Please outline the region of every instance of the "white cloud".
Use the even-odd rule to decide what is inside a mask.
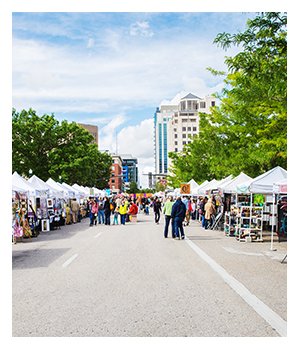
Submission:
[[[95,43],[95,40],[93,38],[89,38],[87,44],[87,48],[89,48],[89,49],[94,47]]]
[[[155,34],[154,33],[151,29],[149,23],[146,21],[138,21],[130,25],[130,35],[133,36],[151,37]]]

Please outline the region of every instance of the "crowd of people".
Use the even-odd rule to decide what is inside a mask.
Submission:
[[[185,239],[184,226],[188,226],[191,220],[199,220],[203,228],[207,229],[211,223],[212,219],[216,212],[216,202],[213,195],[209,200],[207,197],[191,198],[187,196],[178,197],[174,201],[171,195],[164,198],[154,197],[150,198],[146,197],[131,197],[127,195],[118,195],[111,197],[103,197],[91,196],[86,200],[79,203],[76,198],[70,199],[62,210],[59,224],[68,225],[79,223],[84,218],[89,218],[89,226],[104,225],[125,225],[127,221],[137,222],[137,213],[143,213],[148,216],[151,207],[153,209],[154,217],[154,222],[158,225],[161,219],[161,215],[164,215],[164,237],[168,237],[169,228],[171,225],[172,238],[177,239]],[[28,213],[20,212],[16,213],[13,231],[14,241],[18,238],[28,235],[25,233],[30,231],[28,226]],[[55,212],[51,221],[50,219],[50,229],[55,229]],[[36,215],[31,205],[31,207],[35,217]]]
[[[193,220],[200,219],[203,229],[208,229],[212,224],[212,220],[215,215],[217,210],[216,205],[216,201],[213,195],[209,199],[206,197],[200,197],[196,200],[187,196],[179,197],[174,201],[172,196],[167,196],[166,201],[162,202],[160,198],[154,198],[153,203],[153,209],[155,217],[155,223],[159,225],[160,215],[161,211],[165,216],[164,238],[167,238],[170,224],[171,223],[172,238],[177,239],[184,239],[185,238],[183,226],[189,226],[191,218]]]

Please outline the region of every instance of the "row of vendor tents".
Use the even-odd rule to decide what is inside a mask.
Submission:
[[[28,194],[28,196],[32,196],[37,197],[42,195],[45,196],[61,198],[67,199],[70,198],[80,198],[87,197],[93,195],[103,197],[107,195],[105,190],[101,190],[94,187],[92,188],[81,186],[77,184],[70,185],[64,182],[62,183],[57,182],[50,178],[45,182],[41,179],[35,175],[34,175],[27,180],[20,175],[15,171],[12,176],[12,191],[20,192]]]
[[[234,177],[232,175],[220,180],[213,179],[210,181],[206,180],[200,185],[196,183],[193,179],[188,182],[190,185],[190,195],[197,196],[206,195],[215,191],[219,191],[221,194],[226,193],[248,194],[253,193],[265,194],[280,193],[287,193],[287,171],[281,167],[278,166],[254,178],[251,177],[242,172],[238,176]],[[168,194],[172,195],[180,195],[180,188],[176,188],[174,191]]]

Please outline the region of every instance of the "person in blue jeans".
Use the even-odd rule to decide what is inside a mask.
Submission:
[[[99,200],[98,220],[99,225],[100,224],[104,224],[105,220],[104,209],[103,203],[103,199],[101,197]]]
[[[186,207],[184,203],[182,201],[180,197],[178,197],[172,207],[171,217],[172,217],[174,221],[174,225],[175,237],[177,239],[179,239],[179,233],[180,231],[181,239],[185,238],[183,226],[183,222],[185,218],[186,212]]]

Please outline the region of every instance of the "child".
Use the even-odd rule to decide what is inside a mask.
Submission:
[[[119,207],[116,206],[115,211],[114,209],[113,224],[114,226],[115,224],[118,225],[118,219],[119,211]]]

